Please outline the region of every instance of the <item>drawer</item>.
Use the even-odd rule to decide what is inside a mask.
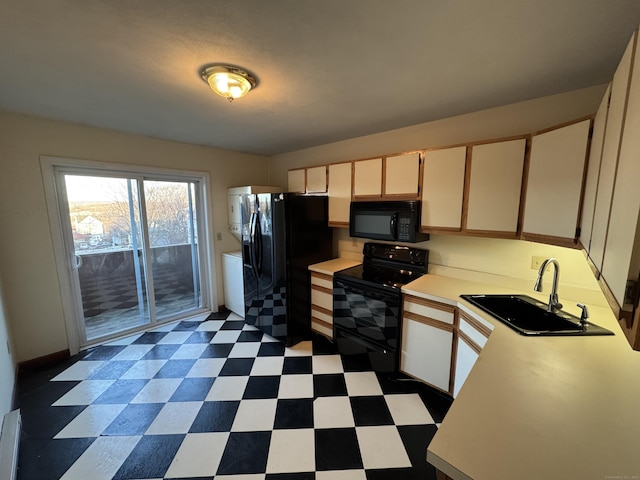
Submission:
[[[442,304],[417,297],[406,295],[405,294],[403,306],[404,312],[408,312],[435,320],[452,325],[454,324],[455,314],[455,308],[446,304]]]
[[[333,278],[332,276],[319,273],[315,272],[311,272],[311,284],[319,286],[327,289],[332,290],[333,286]]]
[[[320,307],[312,305],[311,310],[311,326],[312,330],[325,336],[333,340],[333,318],[331,312]]]
[[[311,323],[311,327],[312,331],[320,334],[332,340],[333,338],[333,329],[329,327],[325,324],[312,317]]]
[[[458,329],[474,342],[480,347],[484,347],[491,332],[492,331],[475,319],[463,313],[459,314],[459,322]]]
[[[311,302],[312,306],[318,306],[330,312],[334,311],[333,310],[333,296],[331,290],[328,290],[323,287],[311,286]]]

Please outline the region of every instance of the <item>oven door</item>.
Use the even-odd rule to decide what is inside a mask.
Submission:
[[[334,277],[333,303],[334,325],[335,329],[341,329],[364,340],[379,345],[381,349],[396,351],[399,346],[401,307],[401,293],[399,289],[388,290],[382,287],[366,286],[350,282],[350,281]]]

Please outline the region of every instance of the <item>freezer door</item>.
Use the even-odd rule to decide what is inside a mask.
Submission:
[[[256,207],[257,203],[256,195],[252,194],[242,195],[241,209],[242,227],[242,246],[243,268],[244,299],[245,307],[245,322],[251,325],[255,325],[258,320],[260,303],[258,285],[258,269],[255,261],[257,252],[255,241],[257,218],[257,214]]]

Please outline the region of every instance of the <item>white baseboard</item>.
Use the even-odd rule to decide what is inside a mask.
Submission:
[[[2,424],[2,429],[0,435],[0,479],[5,480],[15,480],[17,477],[17,469],[18,453],[21,425],[20,409],[9,412],[5,415]]]

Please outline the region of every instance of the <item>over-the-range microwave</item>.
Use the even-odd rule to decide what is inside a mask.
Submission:
[[[421,208],[419,201],[366,201],[364,202],[352,202],[350,208],[350,236],[371,239],[412,243],[429,240],[429,234],[419,233]]]

